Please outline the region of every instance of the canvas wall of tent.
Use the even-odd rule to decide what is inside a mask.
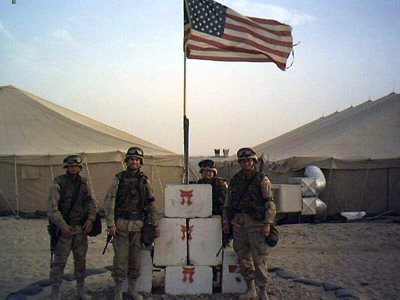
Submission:
[[[262,158],[259,163],[261,168],[271,177],[273,183],[288,183],[288,177],[304,176],[304,168],[312,164],[321,168],[327,181],[325,190],[319,197],[326,203],[328,215],[332,215],[344,211],[365,211],[369,214],[378,214],[389,212],[400,214],[400,95],[393,93],[374,101],[369,100],[361,104],[316,120],[271,140],[254,147],[255,151]],[[229,179],[239,168],[234,156],[230,161],[219,163],[219,175]]]
[[[21,212],[26,213],[45,212],[47,208],[47,197],[52,178],[65,172],[62,168],[62,161],[65,156],[71,154],[79,154],[83,156],[84,168],[82,174],[88,178],[101,208],[103,204],[105,193],[115,174],[123,169],[123,161],[126,150],[132,146],[140,146],[145,152],[145,162],[143,169],[150,179],[154,189],[158,207],[162,213],[163,205],[163,192],[165,184],[181,183],[184,175],[184,168],[183,157],[159,146],[122,131],[111,127],[79,114],[12,86],[2,86],[0,92],[0,213],[4,214]]]

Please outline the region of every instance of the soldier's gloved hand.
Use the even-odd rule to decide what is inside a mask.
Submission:
[[[93,221],[89,219],[88,218],[83,226],[84,231],[87,235],[90,231],[91,233],[91,231],[93,227]]]
[[[222,228],[223,232],[225,235],[229,235],[230,231],[230,227],[228,223],[224,223]]]
[[[266,223],[268,224],[264,224],[263,229],[263,235],[266,237],[270,234],[271,228],[270,224]]]
[[[118,232],[115,226],[109,226],[108,228],[109,234],[110,234],[114,237],[116,237],[118,233]]]
[[[71,237],[74,231],[72,227],[68,226],[64,227],[60,230],[62,231],[62,235],[68,238]]]

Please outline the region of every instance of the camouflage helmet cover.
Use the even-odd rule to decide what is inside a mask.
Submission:
[[[127,151],[125,155],[125,160],[124,158],[125,163],[130,157],[135,157],[140,159],[141,164],[143,164],[143,162],[144,154],[142,149],[138,147],[130,147]]]
[[[78,155],[70,155],[66,157],[65,157],[63,161],[63,168],[67,168],[69,166],[79,166],[82,170],[83,165],[82,162],[82,158]]]
[[[237,151],[237,157],[238,161],[242,160],[243,159],[253,159],[256,161],[258,161],[258,159],[255,151],[251,148],[245,147],[247,148],[242,148]]]
[[[213,160],[209,159],[206,159],[199,162],[198,165],[200,169],[200,173],[202,173],[203,170],[209,170],[215,172],[215,175],[217,175],[217,171],[215,162]]]

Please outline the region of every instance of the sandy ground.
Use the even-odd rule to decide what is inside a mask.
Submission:
[[[391,219],[362,222],[303,224],[282,225],[278,227],[281,238],[278,246],[272,249],[268,259],[269,263],[271,282],[269,289],[270,299],[400,299],[400,224]],[[49,299],[50,287],[44,284],[37,295],[27,296],[26,288],[31,291],[38,287],[37,283],[45,283],[48,278],[49,266],[49,239],[46,229],[47,219],[16,219],[12,217],[0,217],[1,232],[0,243],[0,299]],[[164,294],[163,279],[164,269],[155,269],[153,277],[153,295],[145,295],[145,299],[236,299],[237,295],[216,293],[212,295],[186,296],[172,296]],[[103,270],[105,273],[92,275],[87,278],[87,287],[92,299],[113,299],[113,282],[108,271]],[[105,235],[90,239],[87,268],[101,269],[111,265],[113,253],[111,246],[105,255],[101,255],[105,242]],[[61,291],[63,299],[76,299],[74,294],[75,282],[65,280]],[[72,257],[70,257],[65,273],[73,273]]]

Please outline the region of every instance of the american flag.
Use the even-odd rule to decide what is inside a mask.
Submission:
[[[287,59],[293,48],[293,41],[291,33],[292,28],[288,25],[278,22],[278,21],[244,16],[225,6],[217,2],[210,0],[184,0],[184,47],[187,59],[195,59],[223,61],[274,62],[281,70],[285,70]]]

